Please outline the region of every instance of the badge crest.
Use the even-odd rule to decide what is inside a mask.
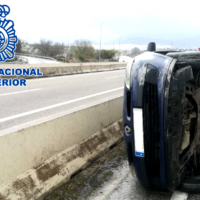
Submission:
[[[14,26],[14,22],[10,20],[6,20],[6,16],[10,13],[10,7],[6,5],[0,5],[0,62],[4,62],[8,59],[9,60],[13,58],[14,58],[15,53],[14,51],[16,48],[17,40],[18,42],[17,37],[15,34]]]

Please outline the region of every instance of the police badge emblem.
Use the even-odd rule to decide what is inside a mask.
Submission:
[[[10,7],[6,5],[0,5],[0,62],[4,62],[8,59],[9,60],[13,58],[14,58],[15,53],[14,51],[16,47],[17,41],[17,37],[15,34],[14,26],[14,22],[10,20],[5,20],[6,16],[10,13]]]

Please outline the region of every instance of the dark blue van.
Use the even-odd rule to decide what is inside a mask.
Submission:
[[[199,176],[200,170],[200,116],[198,115],[200,111],[200,52],[179,52],[161,51],[159,52],[155,50],[155,43],[150,43],[146,52],[132,59],[127,65],[126,72],[124,92],[123,115],[123,121],[124,135],[130,171],[135,170],[138,179],[143,186],[154,189],[172,191],[178,187],[186,191],[200,191],[200,180]]]

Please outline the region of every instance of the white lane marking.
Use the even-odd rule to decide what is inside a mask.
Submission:
[[[114,78],[123,77],[125,75],[120,75],[122,76],[119,76],[109,77],[105,79],[110,79]]]
[[[87,105],[81,105],[83,106],[79,106],[79,107],[83,107]]]
[[[111,73],[116,72],[123,71],[126,69],[119,69],[121,70],[111,71],[107,71],[99,73],[97,72],[98,73],[94,73],[90,72],[92,73],[77,74],[70,74],[62,76],[52,77],[53,78],[48,77],[33,79],[25,79],[29,82],[36,81],[40,81],[45,80],[45,81],[47,80],[58,79],[72,77],[76,77],[85,76],[97,74],[100,75],[106,73]]]
[[[35,91],[40,90],[43,88],[39,88],[37,89],[27,90],[16,92],[8,93],[0,94],[0,96],[4,96],[9,95],[22,93]]]
[[[35,81],[39,81],[46,80],[44,81],[48,80],[59,79],[71,77],[78,77],[83,75],[65,75],[63,76],[59,76],[50,78],[48,77],[33,79],[25,79],[29,82]],[[84,74],[87,75],[93,75],[91,74]]]
[[[0,122],[4,122],[10,120],[21,117],[32,114],[42,111],[53,108],[68,104],[83,100],[97,96],[108,93],[116,91],[121,89],[125,87],[120,87],[115,89],[114,89],[91,95],[87,96],[72,100],[57,104],[53,105],[38,109],[26,112],[19,114],[4,118],[0,119]]]
[[[188,196],[188,193],[186,193],[178,191],[174,191],[172,195],[171,200],[187,200]]]

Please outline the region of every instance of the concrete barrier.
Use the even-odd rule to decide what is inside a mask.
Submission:
[[[52,76],[56,76],[72,74],[85,73],[92,72],[96,72],[110,70],[114,70],[121,69],[125,68],[127,63],[110,62],[108,63],[63,63],[43,64],[31,64],[17,65],[19,64],[9,65],[2,64],[1,63],[0,68],[6,69],[4,68],[40,68],[40,70],[43,74],[43,77]],[[26,78],[37,78],[37,76],[30,77],[30,76]],[[7,77],[5,76],[1,76],[0,74],[0,77]]]
[[[122,97],[118,97],[83,109],[84,110],[76,110],[60,113],[50,117],[41,119],[15,127],[1,131],[0,136],[0,159],[2,163],[0,166],[0,200],[12,199],[16,200],[29,199],[38,199],[43,197],[48,192],[62,183],[70,179],[70,176],[82,168],[88,165],[90,161],[106,150],[112,145],[122,139],[122,124],[120,119],[122,118],[122,105]]]

